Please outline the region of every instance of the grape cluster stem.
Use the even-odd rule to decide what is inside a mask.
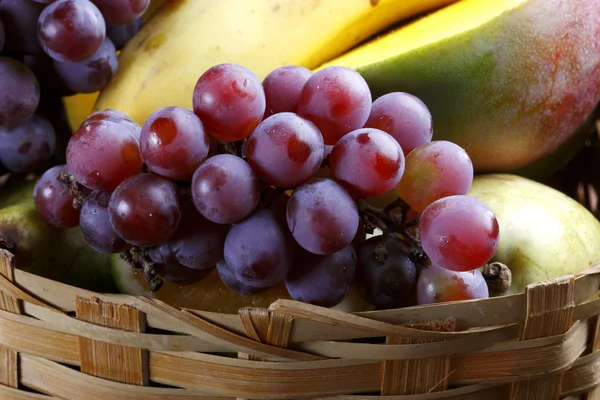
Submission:
[[[62,172],[57,178],[60,183],[67,189],[72,197],[73,195],[73,207],[78,210],[82,208],[85,199],[90,192],[90,191],[78,183],[76,181],[72,174],[68,172]]]
[[[483,269],[482,274],[487,284],[489,289],[495,292],[502,293],[506,292],[511,286],[512,282],[512,274],[509,268],[505,264],[498,262],[491,262],[493,263],[486,264]]]
[[[126,262],[134,268],[142,271],[149,286],[150,292],[155,292],[161,287],[164,282],[162,278],[158,274],[156,265],[147,255],[145,251],[138,247],[134,246],[128,251],[120,253],[120,257]]]

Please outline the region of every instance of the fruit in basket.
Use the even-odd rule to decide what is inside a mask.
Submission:
[[[600,52],[598,43],[600,11],[600,2],[585,0],[466,0],[455,3],[360,46],[326,63],[322,67],[343,65],[357,70],[369,84],[375,99],[392,91],[405,91],[417,96],[427,104],[433,117],[436,139],[454,142],[465,149],[472,159],[476,172],[513,171],[528,165],[555,151],[573,135],[589,115],[600,98]]]
[[[111,108],[125,112],[140,124],[154,111],[165,106],[180,106],[192,109],[191,91],[198,80],[198,74],[219,63],[236,63],[249,69],[261,79],[278,67],[293,64],[311,69],[346,51],[365,39],[403,19],[451,3],[456,0],[343,0],[324,0],[317,2],[294,0],[275,2],[267,0],[223,0],[195,0],[189,1],[166,2],[120,53],[120,66],[114,77],[100,95],[95,109]]]
[[[577,272],[586,268],[596,261],[600,259],[600,222],[583,206],[573,199],[558,191],[545,185],[525,178],[509,174],[489,174],[476,176],[468,194],[484,202],[495,213],[501,232],[497,250],[492,260],[500,262],[508,266],[512,274],[512,285],[504,294],[510,294],[522,292],[528,284],[546,280]]]

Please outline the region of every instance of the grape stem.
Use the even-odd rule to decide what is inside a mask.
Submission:
[[[157,291],[162,285],[164,283],[163,279],[158,276],[156,265],[148,256],[145,251],[138,247],[133,246],[130,250],[120,254],[121,258],[135,269],[141,269],[149,286],[150,291],[153,292]]]
[[[90,191],[78,183],[76,181],[72,174],[68,172],[61,172],[57,179],[69,192],[73,198],[73,207],[76,209],[81,209],[86,198]]]

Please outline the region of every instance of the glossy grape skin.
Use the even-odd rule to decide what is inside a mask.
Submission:
[[[444,268],[455,271],[468,271],[482,266],[490,260],[495,253],[499,239],[499,224],[492,210],[484,203],[478,199],[464,195],[456,195],[443,198],[434,202],[425,209],[420,218],[418,227],[422,248],[432,262]]]
[[[287,206],[287,219],[288,227],[297,243],[306,250],[315,254],[325,255],[338,252],[351,243],[358,230],[359,218],[357,206],[346,190],[333,180],[325,178],[316,178],[307,183],[296,188],[289,199]]]
[[[331,152],[329,164],[333,177],[353,194],[361,196],[377,196],[385,194],[394,188],[403,176],[405,165],[405,159],[400,145],[388,134],[380,130],[372,128],[361,128],[345,135],[335,144]]]
[[[261,82],[253,72],[242,66],[235,64],[220,64],[209,68],[198,80],[193,91],[193,109],[195,113],[202,121],[209,134],[219,140],[226,142],[238,141],[247,137],[254,129],[262,119],[265,112],[265,94]]]
[[[191,187],[194,204],[199,212],[210,221],[221,224],[229,224],[237,222],[249,215],[255,208],[259,200],[259,183],[249,164],[239,157],[229,154],[219,154],[209,158],[198,167],[192,178]]]
[[[130,245],[117,235],[110,223],[108,208],[109,201],[112,193],[94,191],[87,196],[81,209],[80,222],[79,226],[83,237],[87,244],[96,251],[101,253],[110,254],[120,253],[128,249]]]
[[[421,212],[431,203],[441,198],[453,195],[465,195],[471,187],[474,175],[474,169],[470,158],[464,149],[450,141],[432,141],[416,148],[406,158],[405,172],[397,187],[397,191],[401,198],[409,204],[413,210]]]
[[[268,288],[264,287],[254,287],[243,283],[236,277],[235,272],[229,267],[224,259],[217,263],[216,267],[220,278],[223,284],[229,289],[240,294],[245,295],[250,295],[259,293],[264,291]]]
[[[411,248],[397,238],[387,235],[380,235],[368,239],[357,247],[358,265],[356,282],[359,290],[368,301],[382,309],[393,309],[408,306],[414,293],[415,285],[417,281],[418,269],[411,255]]]
[[[85,119],[80,128],[84,128],[91,123],[96,121],[109,120],[118,123],[129,130],[136,138],[139,142],[141,134],[141,127],[136,123],[126,114],[122,112],[116,110],[110,109],[106,109],[97,111],[91,114]]]
[[[124,25],[132,23],[141,18],[144,13],[147,9],[150,3],[150,0],[91,0],[99,9],[106,20],[107,24],[116,25]]]
[[[116,233],[128,243],[138,246],[155,246],[167,241],[176,231],[180,223],[183,212],[183,206],[179,190],[173,182],[154,174],[147,173],[136,175],[126,180],[117,187],[112,194],[108,207],[111,224]]]
[[[323,136],[325,144],[334,145],[344,134],[363,127],[370,113],[372,101],[371,93],[368,85],[362,76],[355,71],[346,67],[336,66],[330,66],[315,72],[307,81],[302,90],[298,104],[298,115],[310,120],[316,124]]]
[[[11,128],[20,124],[33,115],[39,104],[40,98],[40,88],[37,79],[31,70],[22,63],[7,57],[0,57],[0,88],[2,88],[2,93],[0,96],[0,127]]]
[[[417,303],[421,305],[454,301],[480,299],[489,298],[489,292],[487,284],[481,273],[478,269],[462,272],[451,271],[436,265],[428,265],[421,270],[417,283]]]
[[[109,120],[102,120],[93,122],[79,129],[71,138],[67,146],[66,159],[70,170],[77,182],[90,189],[102,191],[112,191],[124,180],[141,172],[143,163],[138,141],[127,128],[117,122]]]
[[[264,119],[274,114],[285,112],[297,112],[299,98],[303,87],[307,80],[313,75],[312,71],[304,67],[295,65],[286,65],[277,68],[270,72],[263,80],[262,84],[264,89],[266,101],[266,109]]]
[[[115,25],[107,24],[106,30],[107,28],[106,34],[108,38],[110,38],[114,45],[117,50],[123,49],[130,39],[137,34],[141,28],[143,24],[143,20],[139,17],[138,19],[130,23],[123,25]]]
[[[227,236],[224,248],[224,258],[227,265],[235,274],[240,283],[255,287],[270,287],[284,280],[291,266],[292,256],[289,252],[286,243],[285,231],[277,221],[272,211],[265,209],[257,211],[247,218],[232,227]]]
[[[183,207],[183,216],[177,230],[169,239],[167,243],[173,254],[175,260],[184,266],[190,268],[200,269],[213,268],[223,257],[223,249],[226,237],[230,226],[222,224],[217,224],[206,219],[196,210],[192,202],[186,202]]]
[[[190,181],[197,167],[207,158],[210,144],[209,139],[199,118],[190,110],[180,107],[167,106],[157,110],[148,117],[142,128],[140,138],[140,147],[145,164],[154,172],[169,179],[177,180]]]
[[[6,49],[19,53],[30,54],[34,54],[42,52],[42,47],[39,42],[37,35],[37,21],[44,8],[44,5],[31,1],[17,0],[2,0],[0,3],[0,18],[4,27],[5,35],[7,39],[5,44]]]
[[[105,38],[102,44],[92,56],[80,62],[65,62],[54,60],[54,68],[61,79],[68,88],[78,93],[93,93],[99,91],[105,87],[112,78],[118,67],[118,63],[115,46],[109,38]]]
[[[176,260],[172,251],[168,245],[164,244],[154,247],[147,248],[147,255],[155,264],[156,273],[165,281],[168,282],[181,285],[187,285],[192,284],[201,280],[212,272],[212,268],[200,269],[196,269],[185,267]]]
[[[51,123],[44,118],[35,114],[19,125],[11,129],[0,129],[0,163],[9,170],[13,172],[32,172],[50,159],[56,147],[56,136],[55,131]]]
[[[392,92],[384,95],[373,101],[371,112],[367,121],[365,127],[380,129],[386,132],[396,139],[400,145],[406,157],[415,148],[431,141],[433,136],[433,123],[431,114],[427,106],[417,97],[408,93],[402,92]]]
[[[57,165],[45,171],[41,176],[34,186],[33,199],[37,211],[47,223],[55,227],[62,229],[75,227],[79,224],[80,216],[80,211],[73,207],[73,197],[69,192],[67,187],[59,182],[57,179],[61,173],[67,171],[66,165]]]
[[[319,169],[323,161],[324,147],[322,135],[313,123],[300,117],[296,113],[284,112],[269,117],[260,123],[248,138],[246,155],[248,162],[258,177],[274,186],[284,188],[292,188],[309,180]]]
[[[354,278],[357,265],[357,257],[353,246],[349,245],[337,252],[329,255],[316,255],[303,250],[295,259],[291,269],[285,280],[286,289],[294,300],[323,307],[333,307],[342,302],[349,292]]]
[[[46,53],[54,59],[63,62],[79,62],[89,58],[95,53],[104,41],[106,34],[106,25],[100,10],[91,2],[87,0],[57,0],[43,10],[38,20],[37,28],[38,38]]]

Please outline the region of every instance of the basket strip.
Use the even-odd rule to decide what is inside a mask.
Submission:
[[[15,388],[18,387],[18,356],[17,352],[4,346],[0,346],[0,385],[4,385]],[[4,278],[9,282],[13,280],[14,258],[10,253],[5,250],[0,250],[0,277]],[[21,308],[18,299],[6,293],[0,292],[0,309],[11,313],[20,314]]]
[[[82,372],[114,381],[136,385],[148,385],[148,368],[147,349],[138,348],[107,343],[80,336],[78,341]],[[146,329],[142,314],[135,308],[128,306],[103,302],[96,298],[85,298],[77,297],[76,302],[76,312],[77,318],[90,323],[120,329],[126,331],[140,332]]]
[[[52,397],[35,393],[27,392],[9,387],[0,385],[0,399],[5,400],[53,400],[57,398]]]
[[[600,385],[600,352],[595,352],[585,356],[581,357],[574,363],[572,368],[564,375],[562,383],[562,395],[569,395],[586,394],[588,399],[595,399],[599,397],[593,397],[598,390],[597,386]]]
[[[312,400],[505,400],[510,392],[510,385],[471,385],[465,387],[447,390],[442,392],[435,392],[423,394],[411,395],[372,396],[348,395],[314,399]]]
[[[249,339],[282,348],[287,347],[291,330],[293,318],[276,313],[272,313],[267,310],[258,308],[245,307],[239,310],[239,315],[247,335]],[[244,353],[238,353],[238,358],[261,361],[268,359],[264,357],[258,357]]]
[[[574,276],[569,275],[538,284],[528,286],[526,290],[527,300],[527,315],[521,335],[521,340],[525,340],[556,335],[567,332],[571,326],[574,306]],[[558,400],[561,394],[563,373],[546,375],[538,379],[515,383],[512,387],[511,400],[525,400],[533,398],[554,399]]]
[[[598,351],[600,347],[600,316],[598,315],[590,319],[590,323],[592,331],[592,337],[591,341],[590,350],[593,353],[590,355],[600,354]],[[596,400],[600,399],[600,387],[594,387],[596,388],[591,388],[589,392],[584,395],[584,400]],[[587,369],[580,373],[581,375],[588,374],[595,374],[595,369],[591,371]],[[600,368],[600,362],[594,364],[596,369]],[[590,378],[588,376],[588,381]]]

